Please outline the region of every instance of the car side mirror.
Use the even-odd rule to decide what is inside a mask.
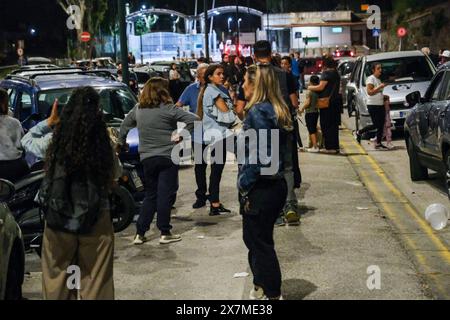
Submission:
[[[8,180],[0,179],[0,202],[4,202],[8,200],[12,197],[15,192],[15,188],[13,184],[9,181]]]
[[[406,96],[406,101],[409,106],[412,107],[421,102],[422,101],[420,92],[418,91],[416,91],[411,93]]]

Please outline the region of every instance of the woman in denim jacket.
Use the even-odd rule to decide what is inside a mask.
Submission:
[[[283,173],[287,144],[287,133],[293,129],[292,122],[288,107],[284,102],[273,67],[263,65],[250,68],[245,77],[244,87],[245,95],[250,101],[245,108],[246,117],[244,123],[243,131],[238,138],[238,160],[240,164],[238,179],[238,185],[243,221],[243,239],[249,251],[248,257],[253,276],[254,287],[250,294],[250,299],[281,299],[281,272],[274,245],[273,232],[275,222],[286,201],[287,188]],[[240,154],[244,156],[244,162],[239,161]],[[240,153],[243,145],[246,153]],[[252,75],[256,67],[256,72],[254,80]]]

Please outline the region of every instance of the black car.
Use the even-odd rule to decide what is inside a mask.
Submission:
[[[428,178],[428,168],[441,173],[445,178],[448,193],[450,198],[450,63],[448,63],[437,71],[423,98],[419,92],[413,92],[406,97],[407,103],[414,106],[407,118],[405,124],[405,136],[410,164],[410,174],[413,181],[423,180]]]

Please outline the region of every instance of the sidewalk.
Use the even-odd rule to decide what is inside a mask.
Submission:
[[[302,210],[305,214],[300,227],[276,227],[275,238],[283,275],[283,294],[286,299],[423,299],[427,298],[420,280],[392,228],[385,220],[345,156],[300,153],[303,183],[299,193]],[[181,170],[176,215],[173,219],[174,232],[181,233],[183,238],[181,242],[163,246],[158,244],[154,225],[150,234],[151,241],[139,247],[131,244],[135,231],[134,225],[116,236],[115,269],[116,299],[221,299],[226,300],[247,299],[251,286],[251,276],[243,278],[232,278],[235,273],[245,272],[250,273],[247,263],[247,251],[242,240],[241,218],[238,214],[236,183],[237,165],[226,165],[221,188],[221,201],[234,212],[229,217],[209,217],[207,208],[193,210],[195,183],[192,166]],[[27,255],[27,270],[33,273],[25,279],[24,294],[27,298],[41,299],[40,268],[36,255]],[[368,278],[367,268],[374,265],[379,266],[381,273],[381,290],[369,290],[366,283]],[[307,142],[305,126],[300,125],[303,141]]]

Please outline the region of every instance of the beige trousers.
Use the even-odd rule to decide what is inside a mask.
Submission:
[[[82,235],[77,235],[54,230],[46,226],[43,237],[42,257],[41,261],[42,265],[43,297],[50,300],[73,300],[77,299],[96,300],[114,300],[113,268],[114,246],[114,233],[109,211],[102,211],[98,220],[90,234]],[[69,289],[70,285],[66,282],[74,283],[73,279],[75,272],[70,269],[68,274],[68,266],[75,266],[79,267],[80,273],[80,289]]]

